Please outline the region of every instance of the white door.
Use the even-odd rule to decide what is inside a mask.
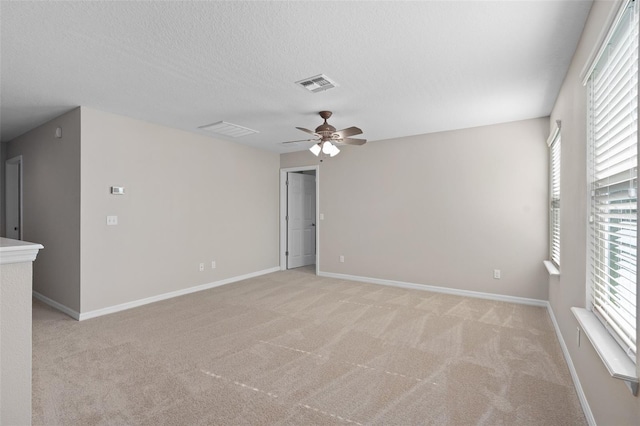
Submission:
[[[6,237],[13,239],[20,240],[22,235],[21,210],[22,186],[21,177],[22,157],[16,157],[6,161],[5,168],[5,211]]]
[[[315,264],[316,258],[316,220],[315,216],[316,208],[316,191],[315,176],[298,173],[287,173],[288,184],[287,189],[287,269]]]

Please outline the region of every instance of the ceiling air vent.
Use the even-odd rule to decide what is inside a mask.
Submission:
[[[258,133],[258,131],[250,129],[245,127],[222,121],[203,126],[200,126],[199,129],[213,132],[222,135],[233,137],[235,138],[252,134]]]
[[[323,91],[339,86],[336,82],[331,80],[330,78],[323,74],[321,74],[316,76],[304,79],[296,82],[300,86],[309,91],[314,93]]]

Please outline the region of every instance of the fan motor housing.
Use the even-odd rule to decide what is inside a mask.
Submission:
[[[325,122],[325,123],[317,127],[315,131],[319,134],[323,136],[332,136],[330,135],[336,132],[336,128],[332,126]]]
[[[336,132],[336,128],[327,123],[327,120],[331,117],[332,113],[331,111],[320,111],[319,115],[324,119],[324,123],[319,126],[315,129],[316,132],[325,138],[329,138],[332,134]]]

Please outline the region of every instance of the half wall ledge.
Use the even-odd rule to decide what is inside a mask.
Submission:
[[[4,264],[28,262],[32,262],[35,260],[40,249],[45,248],[40,244],[5,238],[0,238],[0,264]]]
[[[585,333],[606,367],[608,371],[613,378],[624,380],[626,384],[635,397],[638,395],[639,382],[635,363],[630,358],[615,340],[596,316],[590,311],[584,308],[572,307],[571,310],[576,318],[580,326]]]

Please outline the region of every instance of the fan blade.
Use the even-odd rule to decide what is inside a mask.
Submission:
[[[357,127],[350,127],[338,131],[333,134],[334,135],[338,135],[339,139],[343,139],[350,136],[358,135],[363,133],[361,129]]]
[[[319,136],[318,134],[313,131],[303,128],[299,127],[296,127],[297,129],[307,133],[311,134],[315,136]]]
[[[345,138],[340,141],[336,141],[336,142],[347,145],[362,145],[366,143],[367,141],[366,139],[352,138]]]
[[[316,139],[307,139],[303,140],[297,140],[291,141],[281,142],[281,144],[287,144],[301,142],[311,142],[311,141],[315,142],[319,141]]]

